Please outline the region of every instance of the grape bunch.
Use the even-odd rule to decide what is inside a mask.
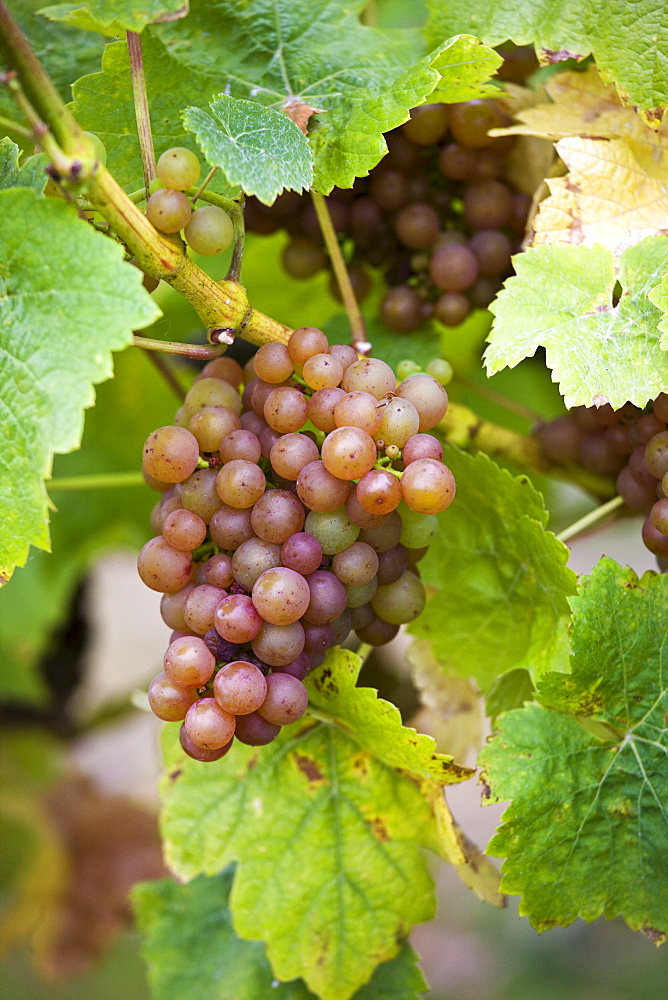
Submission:
[[[357,296],[361,301],[372,288],[368,267],[381,269],[388,288],[380,306],[380,319],[395,332],[411,332],[433,317],[449,327],[461,324],[473,308],[487,308],[511,270],[511,255],[520,248],[531,200],[526,193],[516,190],[507,178],[507,158],[516,140],[513,136],[491,138],[488,130],[510,124],[498,100],[488,99],[449,105],[434,104],[413,108],[410,120],[386,135],[389,152],[368,177],[358,178],[350,190],[335,189],[328,199],[329,212],[349,261],[348,271]],[[246,206],[246,228],[265,235],[284,228],[291,236],[283,252],[283,267],[293,278],[306,279],[328,267],[315,211],[309,199],[287,191],[270,208],[250,198]],[[329,290],[338,298],[338,289],[332,277]]]
[[[152,515],[153,537],[139,554],[138,569],[143,583],[162,594],[161,615],[173,632],[161,672],[149,686],[149,702],[157,717],[169,721],[183,720],[180,744],[195,760],[217,760],[229,750],[234,738],[251,745],[265,745],[306,710],[308,698],[303,680],[331,646],[344,642],[352,628],[361,642],[376,646],[391,641],[402,624],[412,621],[423,609],[426,595],[416,567],[438,527],[437,515],[455,498],[455,478],[442,460],[442,444],[427,432],[440,422],[449,404],[445,388],[429,374],[417,373],[398,384],[391,368],[380,359],[360,359],[351,346],[330,345],[322,330],[306,327],[294,331],[287,345],[275,342],[264,345],[244,369],[224,356],[208,363],[190,388],[172,423],[151,433],[144,446],[143,469],[146,481],[163,494]]]
[[[538,427],[534,432],[546,457],[560,465],[578,463],[590,471],[602,475],[616,475],[616,489],[629,509],[647,514],[641,531],[644,545],[661,560],[668,558],[668,394],[662,392],[647,411],[628,403],[616,411],[608,404],[598,407],[576,407],[568,413]]]
[[[182,231],[186,242],[195,252],[207,256],[214,256],[226,250],[233,242],[234,228],[230,216],[217,205],[207,205],[193,210],[191,202],[184,192],[196,184],[201,172],[200,162],[195,154],[183,147],[174,147],[165,151],[157,161],[158,188],[148,198],[146,213],[149,220],[161,233],[172,234]]]

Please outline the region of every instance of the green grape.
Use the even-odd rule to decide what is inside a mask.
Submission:
[[[434,514],[424,514],[411,510],[403,501],[397,509],[402,521],[402,530],[400,538],[401,544],[408,548],[417,549],[427,546],[438,531],[439,524],[438,517]]]
[[[95,150],[95,153],[99,162],[106,166],[107,158],[107,153],[105,145],[97,135],[88,131],[84,131],[83,134],[89,138]]]
[[[378,581],[375,575],[370,581],[364,584],[356,586],[346,586],[347,600],[347,608],[358,608],[369,604],[377,592]]]
[[[399,625],[408,623],[416,619],[423,609],[426,601],[426,596],[423,584],[413,572],[407,571],[393,583],[383,586],[379,586],[371,602],[374,611],[381,619],[393,625]]]
[[[183,191],[197,182],[201,169],[199,159],[191,150],[183,147],[174,147],[163,152],[157,162],[157,174],[159,179],[166,188],[171,188],[179,191]]]
[[[147,203],[146,213],[149,220],[156,229],[167,234],[172,234],[180,231],[186,226],[192,216],[192,207],[186,196],[182,192],[171,189],[162,188],[150,196]]]
[[[401,381],[418,372],[421,371],[421,367],[413,361],[409,359],[401,360],[396,367],[396,371],[397,379]]]
[[[185,239],[188,244],[195,252],[205,256],[214,256],[226,250],[231,244],[234,238],[234,227],[230,216],[218,206],[207,205],[195,210],[185,228],[184,233]]]
[[[310,511],[304,525],[304,530],[318,540],[325,555],[334,555],[343,551],[355,542],[360,532],[359,528],[348,519],[345,509],[342,507],[332,512],[322,512]]]
[[[392,397],[381,407],[381,423],[375,435],[375,439],[384,441],[386,446],[395,446],[400,449],[406,444],[407,440],[418,432],[420,425],[420,417],[414,405],[410,400],[397,397]]]
[[[454,373],[452,366],[448,361],[442,358],[436,358],[429,362],[425,371],[437,380],[441,385],[445,386],[449,384],[452,380]]]

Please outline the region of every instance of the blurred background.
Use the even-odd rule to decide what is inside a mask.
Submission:
[[[149,536],[148,517],[156,496],[144,488],[60,490],[53,484],[52,554],[35,551],[0,595],[0,1000],[142,1000],[151,996],[126,894],[135,882],[164,875],[157,827],[158,721],[142,708],[142,692],[160,667],[169,632],[159,616],[159,595],[147,590],[135,575],[136,552]],[[518,914],[515,899],[502,912],[478,901],[448,867],[432,860],[440,907],[435,921],[414,929],[413,941],[438,1000],[663,1000],[668,993],[668,955],[618,921],[576,925],[539,935]],[[97,388],[97,406],[88,413],[81,450],[55,461],[53,478],[138,469],[143,441],[153,428],[170,422],[179,401],[146,352],[131,348],[117,357],[115,378]],[[478,698],[466,680],[453,680],[438,710],[420,704],[420,693],[410,681],[409,636],[403,634],[366,663],[361,682],[376,687],[464,763],[473,763],[487,732]],[[341,305],[329,294],[327,274],[301,282],[287,280],[279,262],[286,234],[249,238],[243,276],[253,305],[290,325],[326,325],[340,315]],[[460,328],[438,330],[437,350],[453,364],[456,377],[448,391],[486,418],[527,433],[531,428],[525,418],[508,413],[477,391],[486,382],[479,361],[490,317],[479,310]],[[584,573],[605,553],[640,572],[656,566],[640,539],[641,518],[624,517],[572,543],[571,566]],[[526,403],[547,419],[564,412],[558,394],[539,357],[496,376],[488,384],[504,396]],[[501,807],[481,807],[478,785],[471,781],[449,791],[450,806],[467,834],[483,848],[500,819]],[[161,286],[153,293],[165,315],[147,335],[175,340],[203,341],[199,319],[171,289]],[[557,532],[594,507],[596,502],[578,489],[539,479]],[[372,7],[377,25],[399,27],[421,24],[425,11],[416,0],[381,0]],[[411,356],[411,336],[383,335],[376,352],[394,362]],[[225,276],[227,257],[199,261],[215,278]],[[186,385],[195,372],[185,361],[172,365],[177,379]]]

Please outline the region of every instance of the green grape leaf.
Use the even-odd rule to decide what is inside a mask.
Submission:
[[[521,707],[525,702],[530,701],[534,698],[535,691],[530,672],[524,668],[516,668],[500,676],[490,690],[485,701],[486,714],[493,720],[504,712]]]
[[[660,347],[668,346],[668,306],[668,275],[664,275],[658,283],[651,288],[647,294],[650,301],[661,311],[662,315],[658,323],[658,329],[665,335],[661,338]]]
[[[170,423],[177,402],[173,393],[142,351],[123,351],[114,358],[114,377],[97,387],[95,406],[87,410],[81,447],[69,454],[55,456],[53,481],[47,484],[55,508],[51,523],[51,554],[33,551],[26,565],[14,573],[10,586],[0,589],[0,690],[4,696],[33,701],[43,700],[43,683],[35,670],[49,643],[52,630],[60,623],[77,582],[95,557],[112,547],[138,548],[149,538],[149,514],[158,494],[144,486],[70,491],[61,491],[56,484],[63,477],[137,471],[145,437],[153,428]]]
[[[197,108],[188,108],[182,115],[185,128],[193,133],[209,164],[221,168],[231,186],[241,187],[246,194],[255,196],[269,206],[285,188],[299,192],[310,187],[313,177],[313,166],[307,138],[297,126],[283,113],[250,101],[219,94],[210,104],[211,113]]]
[[[545,246],[531,248],[513,258],[517,275],[509,279],[490,308],[495,317],[485,357],[489,375],[505,367],[513,367],[543,345],[547,361],[567,406],[610,404],[617,409],[627,401],[642,406],[668,388],[668,336],[661,337],[657,327],[662,315],[647,295],[668,270],[668,236],[648,237],[622,253],[617,274],[612,253],[603,247]],[[616,281],[622,286],[618,304],[614,304]]]
[[[276,1000],[314,1000],[314,995],[300,979],[285,983],[276,982],[263,943],[243,940],[236,935],[229,906],[229,897],[233,880],[233,869],[212,877],[201,876],[185,885],[169,879],[134,886],[133,901],[139,925],[145,937],[144,949],[155,1000],[257,1000],[270,996]],[[416,964],[416,956],[408,944],[404,944],[396,958],[377,967],[369,983],[355,992],[353,1000],[417,1000],[427,986]]]
[[[20,187],[31,188],[38,194],[43,194],[48,179],[44,169],[49,160],[44,153],[27,157],[21,165],[20,161],[21,154],[18,146],[8,138],[3,138],[0,142],[0,189],[4,189]]]
[[[642,929],[656,944],[668,939],[668,874],[665,843],[668,809],[667,739],[668,695],[665,638],[668,627],[668,578],[648,572],[641,578],[605,557],[596,567],[573,602],[571,673],[545,675],[536,694],[542,704],[526,706],[501,716],[498,732],[481,755],[489,801],[512,801],[487,852],[504,858],[502,890],[523,895],[520,910],[539,930],[566,925],[580,917],[590,922],[603,914],[609,919],[620,914],[633,929]]]
[[[425,31],[428,44],[432,46],[456,32],[470,32],[487,44],[496,45],[508,38],[519,44],[534,43],[545,63],[570,57],[581,58],[593,52],[600,71],[606,80],[615,82],[623,100],[644,110],[647,121],[658,127],[663,109],[668,102],[668,66],[664,57],[668,41],[668,17],[663,0],[645,0],[629,5],[627,0],[523,0],[507,4],[481,4],[473,0],[429,0],[430,15]]]
[[[125,29],[135,32],[140,32],[149,24],[164,21],[178,20],[186,15],[188,10],[188,3],[183,0],[83,0],[76,4],[59,4],[43,8],[40,13],[54,21],[59,21],[85,30],[97,32],[110,36],[116,36]]]
[[[175,57],[197,71],[219,74],[227,94],[280,109],[287,106],[296,120],[307,122],[315,169],[313,188],[326,195],[334,186],[350,187],[356,176],[366,175],[388,150],[382,134],[408,120],[410,108],[420,104],[433,92],[436,100],[454,101],[498,93],[485,82],[501,59],[469,35],[438,42],[429,54],[417,30],[387,31],[360,25],[359,15],[367,0],[316,0],[225,0],[212,6],[204,0],[193,0],[189,17],[179,26],[162,25],[158,30]]]
[[[388,766],[400,769],[419,778],[435,778],[441,784],[456,783],[473,775],[472,770],[452,764],[452,757],[435,752],[435,741],[431,736],[423,735],[402,725],[400,712],[392,703],[379,698],[376,689],[356,687],[361,664],[359,656],[344,649],[337,648],[329,656],[326,663],[313,674],[309,685],[311,705],[324,712],[345,731],[351,733],[360,747]]]
[[[42,16],[43,0],[22,0],[12,5],[12,14],[29,39],[34,50],[43,63],[53,82],[64,99],[70,99],[70,87],[74,80],[86,73],[92,73],[99,67],[104,44],[103,39],[80,30],[70,25],[55,23]],[[16,104],[9,92],[4,86],[0,91],[0,113],[16,120],[20,120]]]
[[[53,453],[71,451],[79,445],[83,426],[83,410],[95,400],[92,385],[111,376],[111,353],[128,345],[133,330],[148,325],[160,313],[141,285],[141,272],[123,262],[123,248],[93,230],[77,216],[75,208],[56,199],[44,199],[27,189],[0,190],[0,272],[2,276],[0,367],[6,441],[0,460],[0,490],[4,499],[3,520],[0,530],[0,574],[6,581],[16,565],[24,565],[30,545],[49,548],[48,501],[42,480],[50,476]]]
[[[106,46],[102,63],[102,72],[80,78],[73,86],[74,103],[72,110],[81,127],[98,135],[107,149],[107,167],[126,190],[133,191],[143,187],[144,179],[134,106],[127,45],[122,41]],[[199,155],[199,150],[193,137],[185,131],[180,116],[183,109],[194,104],[205,106],[221,88],[220,76],[195,71],[172,58],[149,28],[142,36],[143,59],[155,152],[157,157],[174,145],[185,146]],[[218,171],[210,184],[211,189],[227,196],[234,196],[238,193]]]
[[[510,669],[523,667],[537,674],[555,666],[565,655],[565,626],[569,612],[567,597],[575,591],[575,574],[566,567],[568,549],[543,527],[548,519],[541,498],[526,476],[513,476],[482,453],[473,456],[449,446],[443,459],[455,475],[457,490],[455,501],[439,518],[441,526],[420,566],[424,582],[436,589],[420,617],[408,628],[414,635],[431,640],[435,653],[447,669],[475,677],[483,690],[488,690],[497,677]]]
[[[308,717],[285,729],[271,745],[256,749],[236,744],[232,754],[206,767],[186,757],[180,749],[177,726],[165,727],[166,774],[163,780],[163,832],[167,862],[178,877],[189,879],[199,874],[214,875],[234,859],[238,864],[231,900],[235,929],[242,938],[265,940],[268,957],[279,980],[300,976],[323,1000],[345,1000],[368,980],[377,964],[395,957],[412,924],[429,918],[433,911],[433,890],[420,847],[439,849],[438,830],[431,805],[421,791],[420,782],[388,765],[384,759],[412,764],[417,775],[429,769],[423,748],[410,745],[412,731],[396,726],[393,743],[374,732],[365,734],[354,729],[355,717],[373,718],[377,711],[353,710],[345,690],[350,680],[349,654],[332,653],[308,680],[313,699],[340,706],[342,714],[330,725]],[[380,758],[365,747],[377,747]],[[424,778],[431,791],[435,780]]]

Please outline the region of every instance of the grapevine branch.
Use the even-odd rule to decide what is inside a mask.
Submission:
[[[86,188],[88,201],[107,221],[112,229],[128,248],[146,274],[170,284],[192,304],[207,327],[225,331],[239,331],[244,338],[257,345],[273,341],[286,343],[291,331],[282,324],[250,307],[244,289],[234,281],[217,282],[203,271],[186,253],[181,240],[158,233],[142,212],[125,193],[105,167],[97,161],[94,147],[65,105],[33,50],[4,3],[0,3],[0,49],[6,63],[18,76],[30,106],[34,108],[37,120],[45,123],[54,138],[56,149],[61,152],[59,171]]]
[[[137,32],[127,31],[127,43],[135,111],[145,181],[146,197],[149,197],[150,184],[157,176],[155,155],[151,127],[143,59],[141,36]]]
[[[333,268],[337,283],[350,321],[352,337],[351,345],[361,356],[371,353],[372,346],[367,337],[364,323],[350,279],[326,202],[323,196],[315,192],[311,192],[313,204]]]
[[[582,517],[562,531],[556,536],[560,541],[565,542],[583,533],[593,526],[624,505],[624,501],[622,497],[618,495],[607,502],[601,505]]]

